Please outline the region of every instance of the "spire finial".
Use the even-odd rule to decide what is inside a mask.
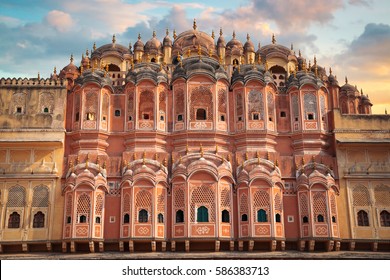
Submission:
[[[143,158],[143,165],[145,165],[146,159],[146,152],[144,149],[143,156],[142,160]]]
[[[86,57],[89,57],[89,51],[90,50],[86,49]]]
[[[212,31],[212,35],[210,36],[214,39],[213,40],[215,39],[215,34],[213,29]]]
[[[115,34],[113,34],[112,41],[113,44],[117,43],[116,42],[116,38]]]
[[[291,43],[291,50],[293,50],[293,43]]]
[[[301,50],[299,48],[299,57],[301,57]]]
[[[56,74],[57,74],[56,66],[55,65],[53,73]]]
[[[38,76],[37,77],[39,81],[40,79],[40,72],[38,72]]]
[[[272,39],[272,44],[275,44],[276,42],[275,35],[273,32]]]
[[[360,91],[360,92],[363,97],[363,92],[362,87]]]
[[[71,54],[70,58],[70,62],[73,63],[74,57],[73,59],[73,54]]]
[[[233,36],[232,34],[234,40],[236,38],[236,34],[234,30],[233,32]]]
[[[152,37],[153,36],[154,39],[156,36],[156,31],[154,29],[153,33]]]
[[[169,31],[167,27],[166,32],[166,36],[170,35],[169,34]]]
[[[315,54],[314,57],[314,65],[317,65],[317,60]]]
[[[385,114],[387,115],[388,114],[387,109],[386,107],[385,109]]]
[[[93,47],[94,52],[96,49],[96,42],[94,42]]]
[[[262,48],[261,47],[261,43],[259,41],[258,45],[258,49]]]
[[[330,66],[329,71],[330,75],[332,75],[332,68]]]
[[[250,40],[250,36],[248,32],[247,34],[247,41],[249,41]]]
[[[220,28],[220,32],[219,33],[222,38],[223,34],[222,28]]]
[[[194,17],[193,25],[193,29],[196,30],[197,29],[196,20]]]
[[[173,31],[173,37],[175,41],[177,37],[177,36],[175,28]]]
[[[345,83],[348,84],[348,79],[346,75],[345,78]]]
[[[141,36],[139,32],[138,36],[138,40],[141,40]]]

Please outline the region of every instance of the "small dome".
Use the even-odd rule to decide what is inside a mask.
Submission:
[[[348,83],[348,80],[346,76],[345,80],[345,84],[340,88],[340,95],[342,94],[350,96],[360,96],[360,94],[356,87]]]
[[[145,49],[145,52],[154,53],[154,54],[162,52],[161,51],[161,42],[156,38],[156,34],[157,33],[153,32],[153,36],[150,40],[146,42],[144,49]]]
[[[195,52],[200,46],[203,52],[212,50],[213,52],[215,49],[214,40],[211,36],[204,32],[193,29],[194,30],[189,30],[182,33],[177,36],[173,44],[173,48],[172,53],[174,54],[181,53],[185,53],[189,49]]]
[[[138,38],[137,42],[134,45],[134,51],[144,51],[144,45],[142,41],[141,42],[141,37],[139,33]]]
[[[73,63],[73,55],[71,55],[70,62],[70,63],[61,70],[59,76],[61,77],[59,78],[64,78],[66,74],[79,74],[79,70],[77,66]]]
[[[106,44],[96,49],[94,45],[94,50],[91,55],[91,59],[97,57],[101,58],[107,55],[116,55],[120,57],[122,57],[126,54],[130,54],[130,50],[126,47],[122,45],[116,43],[116,39],[114,34],[112,41],[112,43],[108,44]]]
[[[247,40],[245,44],[244,45],[244,51],[247,52],[254,52],[255,50],[254,45],[250,39],[250,37],[248,33],[247,35]]]
[[[169,36],[169,32],[167,28],[166,33],[166,35],[163,40],[163,46],[166,47],[172,47],[172,41]]]
[[[226,44],[225,40],[223,36],[222,29],[220,29],[220,36],[217,41],[217,47],[219,48],[223,48],[227,45]]]
[[[231,40],[227,43],[226,48],[233,50],[234,48],[243,49],[243,47],[242,43],[238,40],[236,38],[235,32],[233,32],[233,36]]]

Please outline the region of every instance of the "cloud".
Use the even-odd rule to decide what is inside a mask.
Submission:
[[[14,27],[19,25],[21,24],[21,20],[17,18],[5,16],[1,16],[0,14],[0,22],[2,22],[8,26]]]
[[[351,5],[360,6],[364,6],[368,7],[372,5],[372,0],[350,0],[347,2]]]
[[[74,23],[72,18],[71,15],[61,11],[57,10],[52,10],[47,14],[46,19],[47,23],[53,27],[57,30],[61,32],[66,32],[72,29]]]

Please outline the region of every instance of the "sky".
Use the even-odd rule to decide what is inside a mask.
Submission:
[[[1,0],[0,5],[0,77],[37,77],[39,71],[41,77],[49,77],[55,66],[58,71],[68,64],[70,55],[74,54],[76,65],[81,60],[81,56],[87,49],[91,50],[94,42],[99,46],[111,42],[114,33],[118,43],[127,46],[136,42],[139,32],[144,43],[152,37],[153,31],[157,32],[157,37],[162,41],[168,27],[172,39],[172,30],[176,29],[177,34],[192,28],[193,19],[196,18],[198,29],[210,33],[214,30],[217,37],[221,27],[226,41],[230,40],[234,30],[238,39],[245,43],[248,33],[255,46],[270,44],[273,32],[278,43],[289,47],[292,43],[297,54],[300,49],[303,56],[312,62],[315,55],[318,64],[326,68],[328,74],[331,66],[333,74],[337,76],[340,86],[344,84],[347,75],[348,82],[367,93],[373,105],[373,113],[383,114],[386,108],[390,113],[390,1],[386,0],[238,0],[215,1],[211,0],[184,1],[172,0],[145,1],[105,0],[68,0],[64,1],[42,0]]]

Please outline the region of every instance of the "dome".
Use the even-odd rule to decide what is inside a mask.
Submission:
[[[66,74],[70,73],[71,74],[79,74],[79,72],[78,68],[73,62],[73,55],[71,55],[70,62],[68,65],[63,68],[60,72],[60,78],[64,78]]]
[[[348,80],[346,76],[345,80],[345,84],[340,88],[340,94],[344,94],[349,96],[353,95],[355,96],[359,96],[360,94],[356,87],[348,83]]]
[[[247,35],[247,40],[245,44],[244,45],[244,51],[247,52],[254,52],[255,50],[254,45],[250,39],[250,37],[248,33]]]
[[[243,48],[243,47],[242,43],[238,40],[236,38],[235,32],[233,32],[233,36],[231,40],[227,43],[226,48],[232,50],[236,48],[242,50]]]
[[[217,47],[219,48],[223,48],[227,45],[226,44],[225,40],[223,36],[222,29],[220,29],[220,36],[217,41]]]
[[[169,36],[169,32],[167,28],[166,33],[166,35],[163,40],[163,46],[166,47],[172,47],[172,42]]]
[[[138,38],[137,42],[134,45],[134,51],[144,51],[144,45],[142,41],[141,42],[141,37],[139,33]]]
[[[156,54],[161,52],[161,42],[156,38],[156,34],[157,33],[153,32],[153,36],[150,40],[146,42],[144,49],[145,49],[145,52],[153,53]]]
[[[116,39],[114,34],[113,36],[112,43],[108,44],[106,44],[94,50],[91,55],[91,59],[95,57],[95,56],[102,57],[106,56],[107,55],[116,55],[122,57],[126,54],[130,54],[130,52],[128,48],[122,45],[116,43]]]
[[[199,45],[203,51],[209,50],[213,50],[215,49],[214,40],[211,36],[204,32],[200,31],[198,31],[195,27],[193,30],[189,30],[182,33],[177,36],[173,44],[173,52],[171,53],[183,53],[188,49],[194,50],[194,51],[198,49]]]

